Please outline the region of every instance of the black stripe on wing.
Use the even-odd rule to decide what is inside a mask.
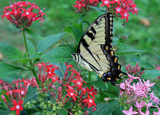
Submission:
[[[114,83],[118,80],[116,79],[120,79],[122,75],[123,76],[125,74],[127,74],[121,71],[121,66],[118,62],[118,58],[119,57],[115,56],[114,51],[109,49],[110,50],[106,49],[106,45],[101,45],[101,50],[102,48],[104,55],[105,53],[106,58],[110,63],[110,69],[111,67],[110,71],[104,73],[101,79],[105,82],[111,81],[110,82],[114,85],[116,84]]]
[[[94,36],[98,33],[94,28],[93,26],[95,23],[98,28],[100,23],[101,23],[101,19],[104,18],[105,18],[105,22],[103,22],[105,26],[104,26],[100,27],[102,28],[104,27],[105,37],[104,35],[105,42],[103,43],[107,45],[109,49],[113,47],[111,45],[112,39],[110,38],[114,35],[112,35],[113,21],[113,17],[111,13],[108,13],[100,16],[94,21],[92,23],[88,28],[81,38],[81,39],[78,45],[77,52],[78,53],[80,53],[80,45],[83,45],[80,43],[84,43],[83,42],[87,40],[85,39],[84,38],[85,34],[86,35],[93,41],[94,39],[98,39],[99,38]],[[89,47],[89,43],[87,46],[85,43],[84,47]]]
[[[113,34],[112,31],[113,33],[113,18],[112,14],[107,14],[108,16],[106,17],[109,17],[104,19],[106,19],[105,28],[106,32],[105,30],[105,41],[106,39],[105,45],[108,46],[108,49],[112,48],[112,44],[111,46]]]

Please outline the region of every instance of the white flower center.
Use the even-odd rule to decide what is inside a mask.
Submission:
[[[138,11],[138,8],[136,7],[133,9],[136,11]]]
[[[27,12],[26,11],[26,15],[29,15],[31,13]]]
[[[89,99],[89,102],[92,103],[93,103],[92,99]]]
[[[8,12],[4,15],[9,15],[9,12]]]
[[[15,14],[17,14],[17,11],[14,11]]]
[[[81,85],[81,82],[78,81],[77,84]]]
[[[92,92],[89,93],[92,94]]]
[[[16,109],[20,109],[20,106],[18,105],[16,105]]]
[[[71,93],[69,94],[72,96],[75,94]]]
[[[124,13],[124,16],[127,17],[127,13]]]
[[[22,90],[21,93],[23,95],[26,93]]]
[[[81,4],[78,5],[81,6]]]
[[[105,0],[104,4],[108,4],[110,2],[106,1]]]
[[[117,11],[120,12],[121,10],[121,8],[117,8]]]

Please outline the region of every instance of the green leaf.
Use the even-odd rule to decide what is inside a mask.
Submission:
[[[21,70],[23,69],[17,66],[7,64],[0,62],[0,77],[2,78],[13,74]]]
[[[142,75],[144,79],[149,79],[158,78],[156,77],[160,76],[160,70],[155,69],[153,70],[145,70],[145,71]]]
[[[29,54],[35,54],[36,52],[36,50],[34,46],[30,40],[27,40],[28,53]]]
[[[41,37],[41,36],[30,29],[27,29],[26,32],[35,38],[39,39],[43,39],[43,37]]]
[[[77,42],[79,42],[81,37],[82,37],[83,33],[84,33],[82,27],[82,23],[73,23],[73,25],[69,26],[64,29],[65,31],[66,32],[73,33],[73,35],[74,35]]]
[[[1,52],[6,56],[9,58],[17,58],[22,57],[22,55],[21,51],[17,48],[8,44],[0,42],[0,52]]]
[[[106,89],[106,87],[105,82],[103,82],[100,78],[97,80],[90,83],[92,84],[99,88]]]
[[[69,46],[60,46],[62,47],[58,47],[53,49],[45,54],[42,55],[42,60],[46,62],[53,62],[51,63],[56,62],[62,62],[60,63],[67,61],[69,61],[67,60],[72,58],[71,55],[73,52],[71,47]]]
[[[121,55],[126,54],[124,55],[129,54],[133,54],[146,53],[152,53],[150,51],[146,50],[138,50],[134,48],[123,43],[118,42],[118,50],[120,50],[116,52],[117,55]]]
[[[37,51],[39,52],[43,52],[49,48],[60,40],[64,34],[65,33],[61,33],[57,34],[45,37],[44,39],[39,40],[38,44],[37,45]]]
[[[12,75],[8,75],[6,78],[6,76],[2,76],[1,79],[8,83],[12,83],[13,81],[18,79],[22,79],[22,76],[21,76],[17,74],[10,74]]]
[[[105,12],[106,12],[106,11],[97,7],[91,6],[89,6],[89,7],[98,11]]]
[[[100,95],[102,95],[100,96],[104,98],[107,97],[111,97],[112,98],[120,96],[119,95],[119,88],[113,85],[109,82],[108,84],[107,82],[107,87],[108,85],[107,90],[101,91]]]
[[[89,115],[110,115],[111,114],[112,115],[112,111],[113,113],[116,109],[117,111],[117,108],[119,108],[118,104],[119,105],[117,101],[115,101],[106,103],[97,104],[96,109],[96,111],[90,113],[89,111]],[[116,115],[120,115],[122,114],[118,114]]]

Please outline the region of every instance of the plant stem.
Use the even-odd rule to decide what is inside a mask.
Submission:
[[[34,66],[32,62],[33,61],[29,59],[30,67],[31,65],[31,70],[34,76],[36,77],[37,83],[39,83],[38,77],[34,68]],[[26,42],[25,30],[23,30],[23,38],[26,52],[28,53],[27,40]],[[29,55],[28,56],[29,58]]]
[[[88,81],[90,84],[91,80],[91,73],[92,72],[88,71]]]

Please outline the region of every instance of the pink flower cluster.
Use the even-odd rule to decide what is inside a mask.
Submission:
[[[133,0],[102,0],[102,4],[101,7],[104,6],[106,6],[108,9],[108,11],[113,13],[114,15],[114,13],[119,14],[120,14],[121,18],[122,19],[124,19],[125,18],[128,23],[128,21],[129,13],[127,12],[132,12],[130,13],[135,14],[135,12],[138,16],[138,9],[136,5]]]
[[[42,21],[44,21],[43,16],[45,15],[41,9],[40,10],[39,6],[36,6],[35,3],[31,4],[33,3],[22,1],[18,1],[20,2],[15,2],[9,6],[5,7],[3,11],[4,13],[2,17],[2,19],[5,17],[12,23],[16,25],[17,27],[22,29],[22,30],[27,28],[32,25],[33,22],[37,20],[40,20],[42,24]]]
[[[89,9],[89,5],[92,6],[96,6],[100,3],[99,0],[77,0],[76,3],[75,5],[74,3],[74,7],[78,9],[77,13],[78,12],[80,12],[87,11]]]
[[[120,92],[121,98],[122,99],[121,101],[123,104],[124,105],[126,104],[131,106],[129,110],[128,111],[124,110],[123,111],[124,114],[129,115],[139,114],[138,113],[141,115],[147,115],[151,114],[149,110],[150,107],[157,107],[153,105],[159,105],[160,99],[157,98],[154,94],[154,92],[151,92],[151,87],[154,86],[155,83],[150,83],[150,80],[144,81],[146,80],[142,80],[140,77],[136,77],[132,74],[127,74],[129,78],[124,81],[126,82],[121,82],[120,85],[120,87],[123,91]],[[140,69],[140,66],[139,68],[137,63],[136,67],[132,68],[132,73],[136,73],[137,75],[137,72],[141,72]],[[155,112],[152,113],[155,115],[160,115]],[[157,106],[158,110],[158,113],[160,113],[160,110]],[[133,107],[135,110],[137,111],[133,111]],[[137,69],[138,67],[139,69]]]

